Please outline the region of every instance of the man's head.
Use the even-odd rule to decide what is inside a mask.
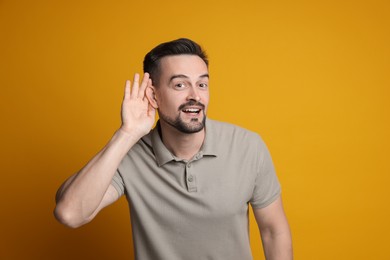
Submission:
[[[195,42],[189,39],[183,38],[163,43],[153,48],[150,52],[146,54],[143,64],[144,73],[147,72],[149,73],[152,80],[154,86],[158,87],[159,83],[159,79],[161,67],[161,59],[167,56],[180,55],[195,55],[201,58],[205,63],[208,67],[208,59],[206,54],[204,50]]]
[[[151,105],[158,110],[160,119],[161,126],[175,129],[180,132],[189,134],[199,132],[204,128],[209,97],[208,82],[209,84],[208,63],[205,53],[199,45],[188,39],[179,39],[174,41],[161,44],[146,55],[144,63],[144,71],[150,74],[154,85],[146,90],[146,95]]]

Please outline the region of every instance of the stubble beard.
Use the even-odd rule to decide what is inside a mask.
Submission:
[[[205,126],[206,118],[206,116],[204,110],[200,111],[203,113],[203,117],[201,121],[197,118],[192,118],[190,123],[188,123],[184,122],[180,116],[180,114],[174,119],[169,117],[165,115],[160,112],[159,114],[160,120],[162,120],[176,129],[181,132],[186,134],[190,134],[197,133],[203,130]]]

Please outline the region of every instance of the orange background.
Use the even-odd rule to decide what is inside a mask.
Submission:
[[[0,43],[1,183],[0,259],[132,259],[131,228],[125,199],[104,210],[92,223],[76,230],[67,229],[56,222],[52,214],[55,192],[64,179],[82,167],[109,139],[120,124],[120,108],[124,82],[142,68],[143,55],[158,43],[181,37],[189,37],[202,44],[210,56],[211,90],[210,117],[244,126],[261,134],[271,151],[282,186],[286,211],[291,225],[296,259],[390,259],[388,245],[390,210],[389,121],[390,1],[259,1],[100,1],[20,1],[0,0]],[[251,232],[253,253],[256,260],[263,259],[257,228],[252,223]]]

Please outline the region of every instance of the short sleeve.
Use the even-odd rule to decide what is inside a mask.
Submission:
[[[281,190],[279,181],[278,180],[272,160],[271,156],[267,147],[263,141],[259,137],[258,154],[259,158],[257,168],[257,174],[256,178],[253,193],[250,202],[253,208],[262,208],[267,206],[276,200],[280,195]]]
[[[125,190],[125,186],[122,178],[119,172],[119,170],[118,169],[112,179],[111,184],[112,185],[114,186],[117,191],[119,195],[119,197],[123,195],[124,195]]]

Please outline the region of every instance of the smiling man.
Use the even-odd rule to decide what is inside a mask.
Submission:
[[[193,260],[206,259],[241,260],[252,259],[249,240],[248,221],[249,204],[251,204],[261,235],[266,259],[292,259],[292,250],[290,230],[283,209],[280,193],[280,187],[267,147],[257,134],[236,126],[205,118],[209,101],[209,78],[207,57],[199,45],[188,39],[179,39],[161,44],[149,52],[144,58],[144,74],[141,84],[139,75],[135,74],[133,83],[126,82],[124,98],[122,104],[122,124],[109,142],[84,168],[64,182],[57,193],[55,215],[60,222],[71,227],[78,227],[91,221],[100,210],[125,195],[129,203],[136,260]],[[152,130],[157,109],[160,119]]]

